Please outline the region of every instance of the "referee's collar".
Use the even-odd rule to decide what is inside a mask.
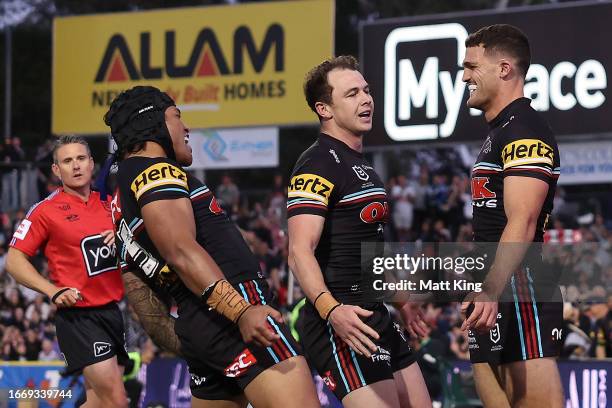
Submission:
[[[524,97],[516,99],[506,106],[495,118],[488,122],[489,128],[493,129],[499,126],[504,122],[514,113],[519,109],[525,106],[530,106],[531,99]]]

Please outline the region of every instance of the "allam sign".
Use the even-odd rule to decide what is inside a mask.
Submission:
[[[587,134],[612,132],[612,103],[608,79],[612,71],[612,56],[605,41],[612,37],[612,2],[596,2],[568,6],[520,8],[501,13],[483,12],[384,20],[362,26],[360,34],[360,58],[375,100],[375,112],[372,132],[368,137],[368,145],[379,145],[399,142],[424,141],[458,141],[481,140],[486,133],[486,124],[479,110],[469,109],[465,105],[468,95],[466,84],[462,80],[462,63],[465,53],[465,40],[469,34],[486,25],[504,23],[518,26],[529,37],[532,54],[532,63],[527,75],[524,91],[526,96],[532,99],[532,106],[543,114],[557,135]]]
[[[53,63],[52,132],[57,133],[95,134],[109,132],[102,119],[112,100],[121,92],[136,85],[153,85],[168,93],[180,108],[186,124],[193,128],[219,128],[316,123],[316,118],[304,102],[302,84],[305,72],[333,54],[333,23],[334,3],[330,0],[299,0],[288,2],[251,3],[232,6],[200,7],[63,17],[54,19]],[[311,21],[317,21],[317,30],[311,30]]]

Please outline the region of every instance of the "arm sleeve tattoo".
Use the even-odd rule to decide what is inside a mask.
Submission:
[[[130,304],[137,315],[144,329],[156,345],[165,351],[171,352],[180,355],[180,342],[174,330],[174,320],[170,315],[166,305],[147,284],[132,271],[127,271],[122,274],[123,280],[127,297]]]

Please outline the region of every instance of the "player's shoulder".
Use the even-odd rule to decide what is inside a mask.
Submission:
[[[524,104],[511,115],[501,126],[501,137],[507,141],[526,140],[537,140],[542,141],[551,146],[556,145],[556,140],[552,129],[549,124],[539,112],[534,109],[528,104]]]
[[[331,175],[336,174],[339,170],[340,159],[335,151],[317,141],[307,148],[299,157],[294,168],[293,174],[298,174],[305,171],[325,173]]]
[[[134,156],[125,160],[120,163],[118,174],[118,179],[120,183],[128,183],[133,190],[135,184],[149,184],[153,182],[160,184],[165,181],[178,180],[186,184],[187,180],[187,172],[175,161],[165,157],[148,157]]]
[[[32,205],[28,210],[26,214],[25,218],[30,219],[35,216],[39,216],[45,213],[46,210],[55,204],[57,204],[62,190],[61,188],[58,188],[52,192],[46,197],[40,201]]]
[[[173,168],[177,171],[185,172],[183,168],[175,161],[166,157],[155,157],[133,156],[120,162],[119,167],[119,173],[138,173],[147,170],[166,168]]]

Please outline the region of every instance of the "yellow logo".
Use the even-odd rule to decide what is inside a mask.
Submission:
[[[509,144],[504,147],[501,154],[504,169],[516,166],[528,164],[545,164],[553,167],[554,151],[552,147],[540,140],[534,139],[520,139]]]
[[[289,198],[298,197],[308,198],[323,202],[324,204],[328,205],[328,200],[334,187],[333,183],[321,176],[313,174],[301,174],[293,177],[289,186],[288,196]]]
[[[131,190],[134,192],[137,200],[144,193],[152,188],[162,185],[177,185],[188,190],[187,179],[185,172],[172,164],[166,163],[156,163],[141,172],[131,184]]]

